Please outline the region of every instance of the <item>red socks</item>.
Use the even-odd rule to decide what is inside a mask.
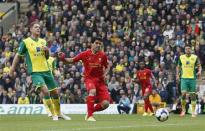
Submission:
[[[88,96],[87,99],[87,107],[88,117],[93,116],[94,109],[95,97],[96,96]]]
[[[104,110],[101,105],[101,103],[98,103],[94,108],[94,112],[99,111],[100,111]]]
[[[149,111],[148,110],[149,108],[152,113],[154,112],[151,104],[149,100],[150,99],[146,99],[144,100],[145,112]]]

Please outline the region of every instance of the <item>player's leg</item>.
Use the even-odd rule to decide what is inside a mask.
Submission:
[[[96,94],[96,90],[95,83],[91,80],[86,80],[86,81],[85,83],[88,94],[86,102],[87,104],[87,114],[85,118],[85,120],[90,121],[96,121],[93,117],[94,107]]]
[[[149,114],[150,116],[154,115],[154,112],[151,104],[149,98],[150,93],[151,95],[151,88],[149,85],[145,90],[144,94],[144,98],[145,110],[145,114],[144,112],[143,116],[149,115],[146,113],[148,113],[148,109],[152,112]]]
[[[147,90],[145,90],[147,94],[148,98],[147,99],[147,103],[148,109],[152,112],[148,115],[153,116],[154,115],[154,111],[151,103],[149,99],[149,97],[152,93],[152,86],[150,84],[147,88]]]
[[[52,114],[48,107],[48,104],[47,106],[46,101],[44,97],[43,99],[43,103],[46,109],[46,111],[48,115],[48,117],[52,117]]]
[[[186,103],[188,96],[187,92],[188,90],[188,84],[186,79],[181,79],[181,100],[182,110],[180,114],[180,116],[184,116],[185,114],[186,109],[185,106],[186,108]]]
[[[48,89],[41,73],[32,73],[31,76],[33,84],[36,88],[37,91],[38,89],[42,92],[44,101],[44,105],[46,108],[47,106],[50,112],[51,112],[52,116],[54,115],[54,111],[51,99],[50,100],[50,95]]]
[[[98,99],[99,103],[96,104],[94,108],[94,112],[99,111],[105,110],[105,109],[109,107],[110,99],[110,97],[107,86],[106,85],[104,82],[102,82],[97,85],[98,87],[96,88],[97,90],[96,94],[97,92],[96,98]]]
[[[55,116],[61,117],[62,118],[66,120],[71,120],[71,118],[67,116],[65,116],[62,112],[61,114],[60,104],[60,100],[59,93],[56,82],[55,81],[52,74],[50,73],[52,72],[46,72],[48,73],[44,73],[44,77],[46,84],[47,85],[50,92],[51,99],[54,107],[54,112]]]
[[[148,108],[147,103],[145,98],[147,97],[145,94],[145,89],[146,88],[142,87],[142,97],[144,101],[144,111],[143,116],[147,116],[148,115],[147,111],[148,113]]]
[[[194,78],[193,80],[189,80],[189,82],[190,90],[189,95],[191,99],[192,113],[192,117],[196,117],[197,114],[195,113],[196,103],[197,98],[196,89],[196,81]]]

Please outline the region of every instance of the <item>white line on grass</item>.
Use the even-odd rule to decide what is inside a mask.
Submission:
[[[115,129],[130,128],[135,128],[150,127],[165,127],[170,126],[168,127],[175,126],[196,126],[200,124],[166,124],[160,123],[158,124],[153,124],[149,125],[151,124],[143,125],[132,125],[134,126],[129,125],[125,126],[127,125],[123,126],[107,126],[95,127],[83,128],[69,129],[69,126],[68,129],[55,129],[41,130],[42,131],[81,131],[90,130],[94,130],[109,129]]]

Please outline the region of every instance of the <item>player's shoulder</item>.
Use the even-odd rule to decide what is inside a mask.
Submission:
[[[198,56],[194,54],[192,54],[191,57],[193,58],[197,58]]]
[[[103,51],[99,51],[99,54],[102,56],[106,56],[106,53]]]
[[[22,42],[25,43],[32,40],[30,39],[32,38],[28,37],[24,39],[23,38]]]
[[[83,51],[79,54],[91,54],[92,52],[89,48],[88,50]]]
[[[181,54],[183,55],[180,55],[180,59],[184,59],[187,58],[185,54]]]
[[[47,43],[45,39],[40,38],[37,40],[39,40],[41,44],[46,45],[46,43]]]
[[[151,69],[147,68],[144,70],[147,72],[151,72]]]

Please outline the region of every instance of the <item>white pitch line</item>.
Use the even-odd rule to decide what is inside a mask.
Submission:
[[[149,125],[151,124],[145,125],[138,125],[128,126],[130,125],[124,126],[107,126],[95,127],[83,128],[69,129],[69,126],[68,129],[56,129],[44,130],[40,130],[43,131],[78,131],[93,130],[108,129],[115,129],[130,128],[135,128],[150,127],[160,127],[175,126],[196,126],[200,124],[168,124],[158,123],[160,124],[155,124]]]

